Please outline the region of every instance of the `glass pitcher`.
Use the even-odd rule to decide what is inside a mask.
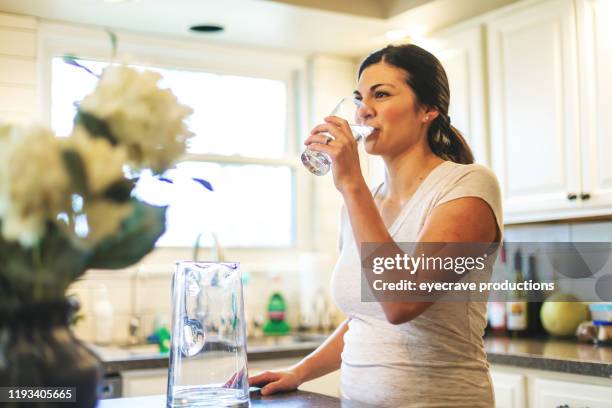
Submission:
[[[221,263],[209,262],[178,262],[173,281],[173,311],[172,334],[167,394],[167,407],[249,407],[249,393],[242,284],[239,264],[234,262]]]

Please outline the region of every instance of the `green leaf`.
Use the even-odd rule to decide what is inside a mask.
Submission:
[[[109,38],[111,42],[112,49],[111,60],[114,60],[116,56],[117,52],[117,46],[118,42],[117,40],[117,36],[111,29],[107,28],[105,28],[106,33],[109,35]]]
[[[114,146],[118,144],[118,141],[112,133],[106,122],[87,112],[83,111],[79,109],[76,115],[74,120],[75,124],[79,124],[83,125],[90,134],[94,137],[101,137],[106,139]]]
[[[211,183],[203,179],[194,177],[193,180],[201,185],[210,191],[214,191]]]
[[[92,256],[88,263],[88,268],[109,269],[118,269],[127,267],[137,262],[153,249],[156,241],[165,232],[165,217],[166,207],[157,207],[132,199],[133,213],[122,223],[122,229],[119,234],[104,241],[94,248]]]
[[[97,78],[99,78],[99,75],[93,72],[92,70],[85,66],[79,63],[77,57],[71,54],[65,54],[62,58],[64,63],[71,65],[83,70],[96,77]]]
[[[133,189],[135,184],[132,180],[122,179],[113,183],[104,191],[103,196],[106,198],[115,202],[123,203],[129,200]]]
[[[84,196],[88,193],[87,180],[87,175],[83,161],[80,155],[75,151],[71,149],[67,149],[62,152],[62,157],[66,168],[71,178],[76,191],[79,195]]]
[[[53,279],[54,279],[62,286],[59,292],[63,295],[69,284],[86,271],[87,267],[87,263],[91,256],[91,250],[84,248],[77,248],[63,230],[53,223],[49,223],[46,234],[40,244],[40,260],[45,269],[49,270]]]
[[[62,230],[49,222],[45,235],[38,245],[32,248],[23,247],[19,243],[4,240],[0,234],[0,305],[30,303],[34,301],[62,299],[69,284],[86,271],[86,263],[90,256],[89,250],[76,248]]]

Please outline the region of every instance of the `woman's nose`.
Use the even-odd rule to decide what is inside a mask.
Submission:
[[[356,100],[357,109],[356,116],[357,114],[357,119],[362,119],[360,120],[364,121],[374,116],[373,113],[373,109],[360,100]]]

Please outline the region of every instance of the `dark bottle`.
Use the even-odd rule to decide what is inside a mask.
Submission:
[[[532,290],[527,293],[528,301],[528,332],[530,336],[537,337],[542,337],[546,335],[546,333],[543,327],[540,317],[540,311],[544,297],[544,292],[540,290]],[[528,256],[528,263],[525,275],[525,279],[532,282],[532,284],[539,284],[540,282],[537,275],[536,264],[536,258],[533,254]]]
[[[489,300],[487,307],[487,323],[486,336],[507,336],[506,325],[506,303],[501,299],[494,295],[494,299]],[[504,271],[507,269],[506,253],[506,246],[504,242],[500,249],[500,264]]]
[[[510,292],[508,301],[506,303],[506,325],[508,333],[513,337],[524,337],[528,335],[528,300],[526,291],[517,289]],[[514,283],[524,283],[524,279],[522,269],[522,256],[519,248],[514,255]]]
[[[504,302],[498,301],[492,301],[488,303],[487,308],[487,312],[488,322],[486,332],[487,336],[507,336],[506,327],[506,306]]]

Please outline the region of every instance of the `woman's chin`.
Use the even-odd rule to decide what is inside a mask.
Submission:
[[[367,138],[364,142],[364,150],[369,154],[376,154],[376,136],[372,135]]]

